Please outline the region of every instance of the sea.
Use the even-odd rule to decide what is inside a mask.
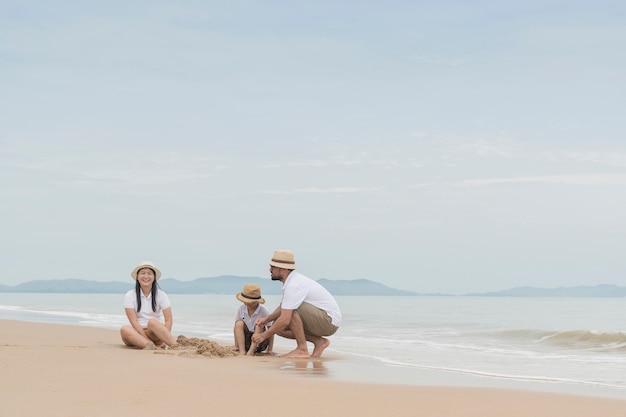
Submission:
[[[340,379],[396,384],[460,386],[476,386],[523,389],[626,398],[626,298],[541,298],[440,296],[337,296],[343,315],[343,324],[337,333],[330,337],[331,345],[324,353],[324,375]],[[123,294],[76,294],[0,293],[0,319],[66,324],[116,329],[127,323],[123,307]],[[205,338],[232,346],[232,326],[239,303],[234,295],[188,295],[170,294],[174,319],[173,334]],[[274,351],[285,353],[294,348],[294,342],[277,336]],[[279,296],[266,296],[266,305],[271,312],[279,303]]]

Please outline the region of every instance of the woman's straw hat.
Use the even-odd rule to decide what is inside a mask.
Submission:
[[[280,268],[292,270],[296,269],[294,255],[291,251],[287,250],[275,250],[273,258],[269,262],[270,265]]]
[[[257,302],[261,304],[265,304],[265,300],[261,296],[261,290],[259,286],[255,284],[245,284],[243,288],[242,292],[236,295],[236,298],[240,301],[244,303],[250,303]]]
[[[140,270],[144,268],[148,268],[152,269],[155,275],[155,280],[159,280],[161,276],[161,272],[152,262],[146,261],[144,261],[137,265],[133,271],[132,270],[131,277],[135,280],[137,280],[137,275],[139,271]]]

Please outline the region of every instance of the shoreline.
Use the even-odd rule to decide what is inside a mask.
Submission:
[[[184,413],[191,416],[206,415],[208,409],[220,416],[240,415],[243,411],[240,405],[244,399],[247,408],[258,404],[262,415],[290,416],[299,411],[301,415],[350,416],[418,416],[447,415],[457,417],[535,416],[566,417],[623,416],[626,400],[579,393],[561,393],[526,389],[521,385],[492,387],[481,386],[475,378],[450,378],[438,371],[422,372],[422,384],[404,384],[402,368],[384,367],[371,361],[343,357],[330,353],[321,359],[291,360],[267,356],[253,357],[205,357],[184,351],[143,351],[124,347],[116,330],[72,325],[0,320],[0,364],[3,376],[0,380],[0,400],[7,415],[16,416],[46,415],[51,417],[73,415],[105,416],[118,415],[150,416]],[[279,402],[275,396],[283,392]]]
[[[323,354],[326,359],[338,355],[348,360],[330,362],[331,374],[346,380],[365,379],[369,382],[404,383],[415,385],[444,385],[508,387],[545,391],[626,398],[626,380],[621,370],[626,363],[622,350],[624,333],[619,331],[624,325],[613,316],[617,305],[571,299],[564,303],[550,301],[541,306],[523,299],[516,299],[513,306],[492,300],[445,300],[435,297],[427,299],[418,305],[398,303],[397,296],[376,301],[387,313],[382,322],[368,307],[374,299],[346,297],[341,300],[349,320],[331,340],[331,347]],[[119,297],[115,294],[12,294],[4,297],[0,311],[0,319],[79,325],[117,330],[128,321],[119,308]],[[177,299],[175,334],[208,338],[227,345],[232,345],[231,308],[235,298],[226,294],[185,296]],[[293,342],[279,337],[275,341],[276,352],[285,353],[293,349]],[[502,317],[500,312],[508,306],[517,311],[514,317]],[[536,325],[539,316],[552,317],[547,324]],[[465,311],[461,316],[449,316],[445,311]],[[591,308],[595,312],[593,316],[581,313]],[[407,322],[405,316],[410,310],[412,319]],[[537,315],[533,311],[537,308],[544,313]],[[473,317],[467,324],[465,316]],[[355,360],[364,365],[354,365]]]
[[[271,371],[285,374],[291,370],[302,374],[307,372],[336,381],[392,385],[408,385],[413,386],[498,388],[622,399],[626,397],[626,391],[623,387],[572,380],[556,379],[552,380],[482,373],[441,367],[415,366],[387,361],[382,359],[334,350],[331,337],[331,345],[325,352],[323,357],[314,364],[318,369],[313,373],[313,358],[308,364],[286,359],[274,364],[276,369]],[[0,321],[10,321],[92,328],[115,332],[116,336],[119,330],[108,326],[98,326],[75,322],[71,319],[66,322],[50,321],[48,316],[22,314],[5,317],[0,316]],[[231,345],[222,338],[210,339],[224,346]],[[205,337],[202,332],[189,332],[188,337]],[[288,349],[293,342],[278,338],[284,342],[283,348]],[[287,350],[281,351],[279,342],[278,352],[286,354]],[[120,339],[119,344],[123,346]]]
[[[502,377],[495,375],[485,375],[478,373],[471,373],[449,369],[417,367],[384,363],[370,358],[359,358],[327,354],[323,359],[334,380],[346,382],[361,382],[373,384],[396,385],[403,385],[421,387],[462,387],[507,389],[597,397],[623,399],[626,395],[626,391],[620,387],[612,387],[599,384],[582,383],[578,381],[557,380],[551,381],[510,377],[506,376]]]

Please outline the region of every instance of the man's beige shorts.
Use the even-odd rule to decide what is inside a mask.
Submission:
[[[338,327],[332,324],[332,319],[325,311],[314,306],[308,303],[302,303],[296,311],[297,311],[302,320],[305,334],[316,336],[329,336],[334,334],[338,329]]]

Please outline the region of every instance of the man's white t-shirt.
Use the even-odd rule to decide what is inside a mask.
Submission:
[[[141,310],[137,313],[137,303],[136,292],[134,289],[126,292],[124,303],[124,308],[131,308],[136,312],[138,321],[142,328],[147,328],[148,321],[153,318],[163,322],[162,311],[167,308],[172,307],[168,295],[159,289],[157,289],[156,300],[156,313],[152,309],[152,293],[147,298],[140,290],[141,298]]]
[[[308,303],[326,312],[332,318],[332,324],[338,327],[341,326],[342,316],[338,305],[335,299],[326,288],[317,282],[293,270],[288,276],[282,288],[282,295],[281,308],[295,310],[304,302]]]

